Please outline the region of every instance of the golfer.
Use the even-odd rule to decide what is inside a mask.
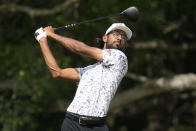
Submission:
[[[73,81],[78,82],[77,90],[75,96],[73,100],[67,109],[66,116],[61,127],[61,131],[107,131],[109,130],[106,123],[106,118],[110,102],[114,96],[117,89],[122,79],[127,72],[128,68],[128,63],[126,55],[123,52],[126,47],[127,41],[132,37],[132,31],[123,23],[114,23],[108,28],[102,38],[104,45],[102,49],[89,46],[79,41],[70,38],[64,37],[54,33],[53,27],[49,26],[44,28],[40,28],[35,32],[35,36],[40,45],[45,61],[51,73],[54,78],[60,78]],[[61,69],[58,65],[48,45],[47,38],[48,37],[60,43],[66,48],[71,51],[75,53],[85,55],[95,59],[99,62],[82,68],[69,68]]]

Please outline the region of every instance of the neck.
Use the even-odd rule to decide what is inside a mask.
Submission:
[[[117,49],[123,51],[124,51],[124,48],[116,48],[111,44],[109,44],[105,43],[103,49]]]

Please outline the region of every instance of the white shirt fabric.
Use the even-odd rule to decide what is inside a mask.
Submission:
[[[118,87],[122,79],[125,75],[127,73],[128,67],[128,63],[126,55],[123,52],[116,49],[104,49],[103,52],[103,61],[88,66],[83,68],[77,68],[77,70],[80,76],[80,80],[78,86],[75,96],[72,102],[69,106],[67,110],[69,112],[70,112],[82,115],[90,116],[103,117],[107,115],[107,113],[109,106],[110,102],[115,94]]]

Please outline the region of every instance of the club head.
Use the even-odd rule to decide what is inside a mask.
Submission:
[[[135,7],[130,7],[128,8],[119,14],[122,15],[128,19],[132,21],[137,21],[139,14],[138,9]]]

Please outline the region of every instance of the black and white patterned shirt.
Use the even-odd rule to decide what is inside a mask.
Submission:
[[[68,111],[74,113],[76,113],[82,115],[101,117],[106,116],[109,106],[110,102],[115,94],[119,84],[127,72],[128,68],[128,63],[126,55],[122,52],[116,49],[104,49],[103,52],[103,61],[88,66],[83,68],[77,68],[77,70],[80,76],[80,81],[74,98],[72,102],[69,106],[67,110]]]

